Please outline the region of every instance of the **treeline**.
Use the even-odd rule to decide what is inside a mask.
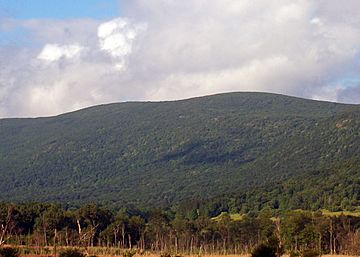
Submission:
[[[274,213],[266,209],[256,215],[249,214],[245,215],[223,213],[215,218],[200,214],[197,210],[188,211],[167,209],[139,210],[135,208],[124,208],[116,212],[96,205],[85,205],[77,209],[65,209],[53,204],[44,204],[34,203],[20,204],[2,203],[0,207],[0,245],[6,244],[36,246],[66,246],[89,247],[95,246],[124,248],[133,248],[160,252],[204,254],[214,253],[231,254],[249,253],[259,243],[276,242],[278,248],[288,253],[294,253],[306,250],[313,250],[322,253],[360,254],[360,217],[346,216],[333,217],[324,215],[320,212],[295,211]]]

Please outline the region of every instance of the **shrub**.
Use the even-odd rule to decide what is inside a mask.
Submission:
[[[162,257],[171,257],[171,254],[169,253],[165,253],[167,252],[163,253],[159,256]]]
[[[134,250],[125,250],[123,253],[123,257],[133,257],[136,253],[136,251]]]
[[[261,244],[256,247],[255,248],[252,252],[251,257],[276,257],[276,249],[274,249],[274,248],[264,244]]]
[[[318,252],[314,250],[304,250],[302,254],[302,257],[316,257],[320,256]]]
[[[285,251],[284,252],[284,248],[280,243],[280,242],[278,238],[274,236],[270,236],[272,237],[269,237],[267,242],[266,245],[271,248],[274,249],[276,256],[280,256],[284,255]]]
[[[59,257],[85,257],[85,254],[79,250],[77,249],[67,249],[59,253]]]
[[[301,254],[297,251],[291,251],[289,255],[289,257],[299,257],[300,255]]]
[[[0,257],[19,257],[19,254],[17,249],[9,247],[4,247],[6,248],[0,248]]]

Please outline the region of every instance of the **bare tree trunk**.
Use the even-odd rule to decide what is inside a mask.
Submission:
[[[178,238],[176,234],[175,235],[174,241],[175,247],[175,254],[179,253],[178,252]]]
[[[43,225],[44,239],[44,245],[47,246],[48,246],[47,237],[46,228],[44,224]]]
[[[159,248],[159,235],[157,232],[156,234],[155,248],[158,252]]]
[[[145,232],[142,232],[141,239],[142,237],[142,250],[145,250]]]
[[[329,244],[330,252],[331,256],[334,252],[333,251],[333,226],[331,218],[330,220],[330,232],[329,230],[330,235],[330,239]]]
[[[57,234],[57,230],[55,227],[54,234],[54,257],[56,257],[56,249],[57,251],[56,246]]]
[[[9,206],[8,208],[6,220],[5,224],[1,224],[0,242],[0,246],[5,243],[5,239],[7,234],[9,225],[12,219],[12,215],[14,210],[14,208],[13,206]]]
[[[128,241],[129,247],[129,249],[132,249],[131,236],[132,235],[128,234],[128,239],[129,243]]]
[[[76,221],[77,222],[78,230],[79,238],[83,237],[82,236],[82,230],[81,226],[80,221],[78,218]]]
[[[190,243],[190,255],[192,255],[193,249],[193,236],[191,236]]]
[[[122,248],[125,248],[125,225],[123,222],[122,229]]]
[[[114,245],[116,248],[117,244],[117,234],[115,231],[114,236]]]
[[[226,238],[224,238],[223,241],[223,254],[226,255]]]
[[[212,252],[214,255],[215,251],[215,239],[213,234],[212,241]]]

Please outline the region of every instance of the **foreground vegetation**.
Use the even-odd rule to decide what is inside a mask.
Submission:
[[[294,256],[310,251],[320,254],[360,254],[360,217],[340,215],[323,215],[320,211],[316,212],[300,211],[276,212],[266,209],[256,215],[250,213],[245,215],[231,215],[224,213],[215,218],[200,214],[196,211],[192,212],[175,211],[170,209],[139,210],[134,208],[130,209],[121,209],[116,212],[94,205],[85,205],[78,209],[64,209],[54,204],[15,204],[5,203],[0,205],[0,245],[16,245],[23,253],[32,254],[50,254],[54,251],[60,251],[65,247],[78,247],[92,255],[124,255],[124,249],[133,249],[141,253],[148,251],[161,253],[202,255],[211,254],[247,254],[265,246],[275,250],[277,254],[286,253]]]

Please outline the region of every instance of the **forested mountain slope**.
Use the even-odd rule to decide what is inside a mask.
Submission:
[[[302,201],[315,201],[320,208],[327,204],[350,208],[359,204],[360,196],[360,106],[322,102],[266,93],[230,93],[170,102],[136,102],[120,103],[97,106],[53,117],[30,119],[0,119],[0,200],[23,201],[52,201],[74,204],[93,202],[114,206],[131,203],[141,206],[168,205],[188,199],[207,199],[229,194],[236,196],[239,204],[255,209],[270,203],[286,208],[302,207]]]

